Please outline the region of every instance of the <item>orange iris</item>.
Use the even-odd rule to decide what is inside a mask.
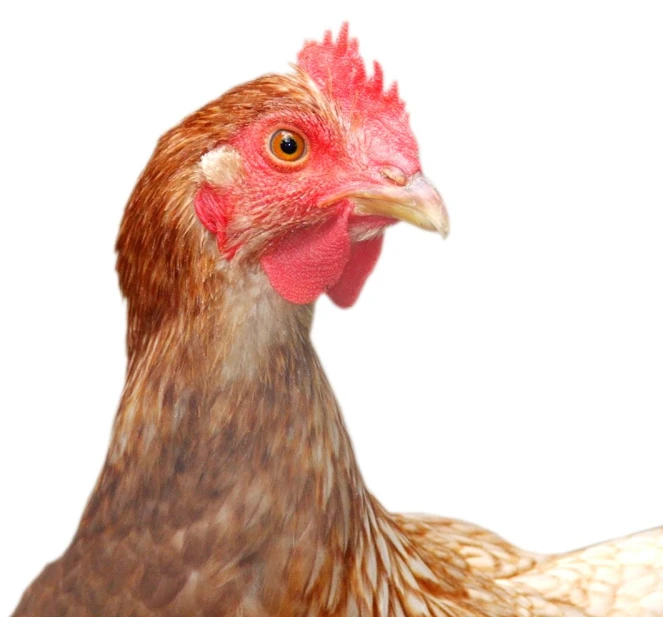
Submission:
[[[269,143],[271,154],[280,161],[292,163],[301,160],[307,151],[306,142],[303,137],[296,132],[284,129],[278,129],[272,136]]]

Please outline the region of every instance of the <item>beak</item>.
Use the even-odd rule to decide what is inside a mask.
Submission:
[[[433,185],[422,174],[418,172],[401,184],[380,186],[351,191],[346,197],[354,203],[356,213],[362,215],[377,215],[389,217],[411,223],[424,229],[437,231],[445,238],[449,232],[449,217],[444,203],[440,195]]]

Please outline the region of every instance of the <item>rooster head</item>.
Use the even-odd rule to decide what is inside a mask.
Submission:
[[[325,292],[340,306],[350,306],[356,299],[381,250],[383,229],[400,219],[447,234],[448,222],[443,202],[433,186],[421,174],[417,146],[395,84],[384,92],[381,66],[375,62],[373,77],[368,77],[355,39],[348,39],[347,23],[335,42],[328,31],[322,43],[308,42],[299,54],[295,75],[267,76],[238,88],[253,110],[249,122],[239,124],[231,135],[206,153],[200,162],[202,180],[194,201],[198,219],[216,236],[218,249],[225,259],[257,259],[277,292],[291,303],[308,304]]]

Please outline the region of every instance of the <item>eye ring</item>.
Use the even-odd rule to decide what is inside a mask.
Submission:
[[[279,164],[287,164],[300,163],[305,159],[308,154],[308,144],[304,137],[298,133],[290,129],[280,128],[273,133],[269,139],[269,152]]]

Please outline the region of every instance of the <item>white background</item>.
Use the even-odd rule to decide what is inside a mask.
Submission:
[[[453,231],[448,241],[403,225],[389,232],[382,258],[357,305],[347,313],[321,301],[313,336],[342,406],[368,484],[390,509],[438,513],[477,521],[531,550],[560,551],[663,523],[662,491],[663,259],[663,20],[652,3],[522,2],[387,3],[360,6],[357,1],[265,3],[181,2],[178,8],[165,4],[60,2],[4,3],[0,17],[1,106],[0,277],[2,287],[0,435],[0,615],[9,613],[29,581],[67,546],[100,468],[124,377],[124,311],[114,274],[114,239],[126,200],[159,135],[189,113],[235,84],[271,71],[285,72],[305,38],[316,38],[348,18],[366,60],[380,59],[388,79],[397,79],[420,144],[424,170],[445,196]]]

